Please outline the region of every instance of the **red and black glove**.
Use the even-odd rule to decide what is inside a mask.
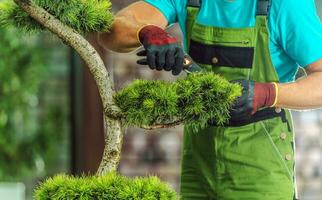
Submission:
[[[255,114],[260,108],[271,107],[276,103],[277,90],[277,86],[273,83],[260,83],[252,81],[244,80],[231,81],[234,83],[239,83],[243,88],[242,94],[236,101],[232,108],[230,113],[231,117],[231,120],[236,120],[247,119],[251,117],[251,115]]]
[[[161,28],[157,26],[151,25],[147,25],[142,28],[138,33],[139,40],[142,44],[145,49],[137,54],[139,56],[146,56],[146,58],[138,60],[137,63],[143,65],[148,65],[151,69],[155,69],[159,71],[163,70],[168,71],[172,71],[172,75],[179,75],[183,68],[184,53],[177,39],[172,36],[165,31]]]

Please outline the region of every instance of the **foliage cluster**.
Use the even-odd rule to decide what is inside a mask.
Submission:
[[[111,4],[109,0],[54,0],[56,1],[48,0],[33,0],[33,2],[46,10],[57,18],[64,23],[68,25],[78,32],[82,34],[92,32],[104,32],[108,31],[113,19],[113,14],[110,12],[111,8]],[[1,2],[0,7],[0,26],[9,25],[13,25],[13,26],[29,32],[41,30],[43,29],[41,25],[34,20],[11,0],[6,0]]]
[[[194,73],[185,78],[172,83],[168,83],[164,81],[154,80],[137,80],[117,93],[114,97],[115,102],[120,108],[124,114],[125,118],[125,124],[128,126],[148,126],[160,124],[165,124],[177,120],[181,121],[194,130],[197,130],[206,126],[210,120],[214,120],[220,126],[229,119],[229,110],[236,98],[241,95],[241,86],[229,82],[225,79],[211,72],[205,73]]]
[[[157,177],[139,178],[133,178],[135,179],[128,178],[113,172],[103,176],[77,177],[73,177],[65,175],[59,175],[48,179],[35,190],[35,200],[45,200],[52,199],[50,200],[73,199],[94,199],[101,200],[105,199],[112,200],[156,200],[154,199],[163,200],[173,200],[177,199],[176,192],[168,185],[160,181]]]

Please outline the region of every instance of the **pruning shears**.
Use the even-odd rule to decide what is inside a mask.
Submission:
[[[199,66],[199,65],[195,63],[191,57],[187,54],[184,57],[183,69],[186,73],[191,74],[191,73],[200,72],[204,70]]]
[[[199,66],[199,65],[195,63],[191,57],[187,54],[184,55],[183,66],[183,71],[184,71],[188,74],[194,73],[196,72],[200,72],[204,70]],[[144,58],[137,61],[137,63],[141,65],[147,65],[147,60],[148,59]],[[146,50],[144,50],[137,53],[138,56],[146,56]]]

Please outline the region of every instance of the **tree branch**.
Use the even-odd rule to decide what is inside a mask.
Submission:
[[[183,123],[183,121],[179,120],[177,121],[172,122],[165,124],[159,124],[148,126],[142,126],[140,127],[146,130],[162,129],[165,128],[172,128],[179,125]]]
[[[118,107],[114,104],[113,99],[114,89],[113,84],[102,60],[99,54],[85,38],[77,32],[57,19],[45,10],[29,0],[14,0],[16,4],[20,7],[33,18],[61,39],[67,44],[74,48],[85,62],[96,82],[103,105],[105,116],[105,148],[104,153],[100,167],[98,171],[98,175],[102,175],[112,170],[116,170],[118,165],[120,156],[123,137],[123,135],[121,123],[117,116],[121,113]]]

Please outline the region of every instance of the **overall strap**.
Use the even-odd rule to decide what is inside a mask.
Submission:
[[[185,49],[188,50],[190,46],[190,43],[192,31],[193,24],[194,25],[198,15],[201,4],[201,0],[187,0],[187,12],[186,29],[186,36]]]
[[[193,7],[200,8],[201,2],[201,0],[188,0],[187,6],[189,7]]]
[[[258,0],[257,4],[257,8],[256,15],[268,16],[269,11],[271,3],[271,0]]]

